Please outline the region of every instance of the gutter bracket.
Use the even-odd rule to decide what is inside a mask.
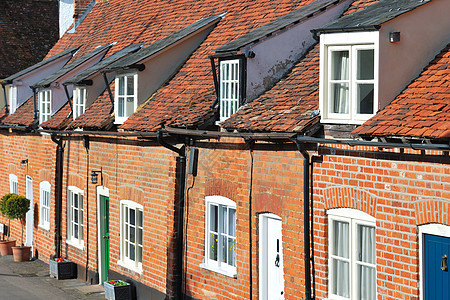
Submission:
[[[5,104],[5,114],[9,115],[9,107],[7,99],[6,92],[5,84],[2,82],[1,84],[3,92]]]
[[[108,93],[112,106],[111,111],[110,109],[110,114],[114,112],[114,96],[113,96],[110,88],[110,84],[109,83],[105,72],[102,72],[103,77]]]
[[[67,100],[70,106],[71,110],[71,111],[67,117],[70,117],[68,116],[73,115],[73,105],[70,99],[70,98],[67,86],[66,84],[63,84],[65,93],[67,98]]]

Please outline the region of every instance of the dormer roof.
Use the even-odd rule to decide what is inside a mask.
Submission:
[[[102,52],[109,49],[112,45],[107,45],[105,46],[101,46],[96,48],[96,49],[89,53],[84,55],[78,59],[70,63],[58,71],[49,76],[45,78],[33,85],[33,88],[46,88],[50,86],[50,84],[56,81],[61,77],[65,75],[81,65]]]
[[[54,61],[67,55],[74,55],[78,48],[72,48],[61,52],[38,63],[25,69],[18,72],[4,79],[3,82],[6,84],[10,84],[14,80],[18,78],[42,67]]]
[[[349,31],[357,31],[378,30],[381,25],[401,15],[417,8],[432,1],[433,0],[380,0],[380,1],[352,14],[346,15],[326,25],[314,32],[327,33]]]
[[[298,23],[305,19],[307,19],[324,10],[328,7],[337,3],[341,0],[317,0],[289,13],[277,19],[270,23],[264,25],[230,42],[229,42],[215,50],[217,54],[236,51],[247,45],[258,41],[263,38],[271,35],[280,30],[284,29],[290,25]]]
[[[149,46],[144,48],[138,52],[126,58],[121,60],[110,66],[105,71],[110,71],[120,69],[126,69],[131,68],[138,63],[173,45],[201,29],[207,26],[218,22],[223,16],[222,14],[203,18],[172,34],[164,38],[153,43]]]
[[[137,51],[142,48],[143,43],[130,45],[122,49],[110,56],[100,61],[100,62],[89,68],[65,82],[65,84],[82,84],[93,75],[97,73],[122,59],[128,55]]]

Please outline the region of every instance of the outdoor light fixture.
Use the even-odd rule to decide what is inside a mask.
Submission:
[[[25,159],[21,160],[21,167],[23,167],[28,164],[28,159]]]
[[[98,182],[98,175],[100,172],[101,178],[101,185],[103,185],[103,180],[102,167],[100,171],[96,171],[92,170],[91,173],[91,180],[92,184],[97,184]]]
[[[392,43],[399,42],[400,40],[400,32],[398,31],[394,31],[389,33],[389,41]]]

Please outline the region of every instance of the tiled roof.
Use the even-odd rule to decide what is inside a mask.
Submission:
[[[21,70],[42,60],[51,47],[55,44],[58,39],[58,1],[30,1],[2,0],[0,6],[0,78],[4,78]]]
[[[328,24],[316,31],[323,32],[331,32],[347,30],[355,30],[374,29],[378,26],[400,15],[408,12],[431,1],[432,0],[380,0],[380,1],[369,6],[362,10],[358,11],[351,15],[346,15]]]
[[[215,49],[243,35],[252,30],[270,22],[312,1],[291,1],[287,0],[273,1],[259,1],[197,1],[195,7],[185,9],[184,15],[195,16],[222,13],[226,12],[225,16],[169,83],[156,92],[141,109],[131,116],[120,128],[127,130],[153,131],[163,126],[180,126],[194,128],[201,126],[215,113],[209,108],[215,97],[211,66],[207,55],[213,54]]]
[[[32,126],[39,121],[34,119],[34,109],[33,96],[26,101],[26,102],[16,109],[15,113],[6,117],[2,121],[3,124],[10,124],[24,126]]]
[[[387,106],[362,125],[352,132],[362,136],[397,137],[413,137],[450,140],[450,43],[423,71],[408,87]]]
[[[47,129],[63,129],[67,126],[71,119],[68,117],[71,117],[71,110],[70,105],[67,101],[65,105],[64,105],[55,113],[52,116],[49,120],[40,124],[41,127]]]
[[[345,15],[351,14],[357,11],[359,11],[375,3],[379,2],[379,0],[355,0],[347,10],[344,14]]]
[[[246,106],[242,108],[234,115],[222,123],[223,127],[229,129],[236,129],[240,131],[270,131],[293,132],[300,132],[310,125],[319,121],[317,114],[318,107],[319,81],[319,44],[312,49],[305,56],[292,70],[286,77],[279,82],[270,90]]]

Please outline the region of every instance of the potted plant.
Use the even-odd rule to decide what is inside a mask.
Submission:
[[[18,219],[21,223],[21,238],[20,247],[12,247],[14,257],[14,261],[26,261],[30,259],[31,251],[31,246],[23,246],[23,229],[25,221],[26,214],[30,207],[30,200],[23,196],[14,194],[10,196],[4,204],[5,206],[4,210],[6,215],[10,219]]]
[[[7,234],[6,235],[6,239],[1,240],[0,243],[0,253],[2,256],[7,255],[12,255],[12,247],[14,247],[16,242],[15,240],[9,240],[10,234],[10,220],[8,217],[8,226],[6,230]],[[16,195],[12,193],[8,193],[1,197],[0,202],[0,211],[3,216],[7,217],[6,210],[6,203],[12,195]]]
[[[130,300],[132,296],[131,295],[131,285],[128,283],[124,281],[120,280],[109,280],[111,281],[104,282],[105,296],[106,299],[113,300]]]
[[[75,264],[70,261],[65,259],[61,257],[49,261],[49,267],[50,275],[58,279],[58,280],[63,279],[71,279],[75,277]]]

